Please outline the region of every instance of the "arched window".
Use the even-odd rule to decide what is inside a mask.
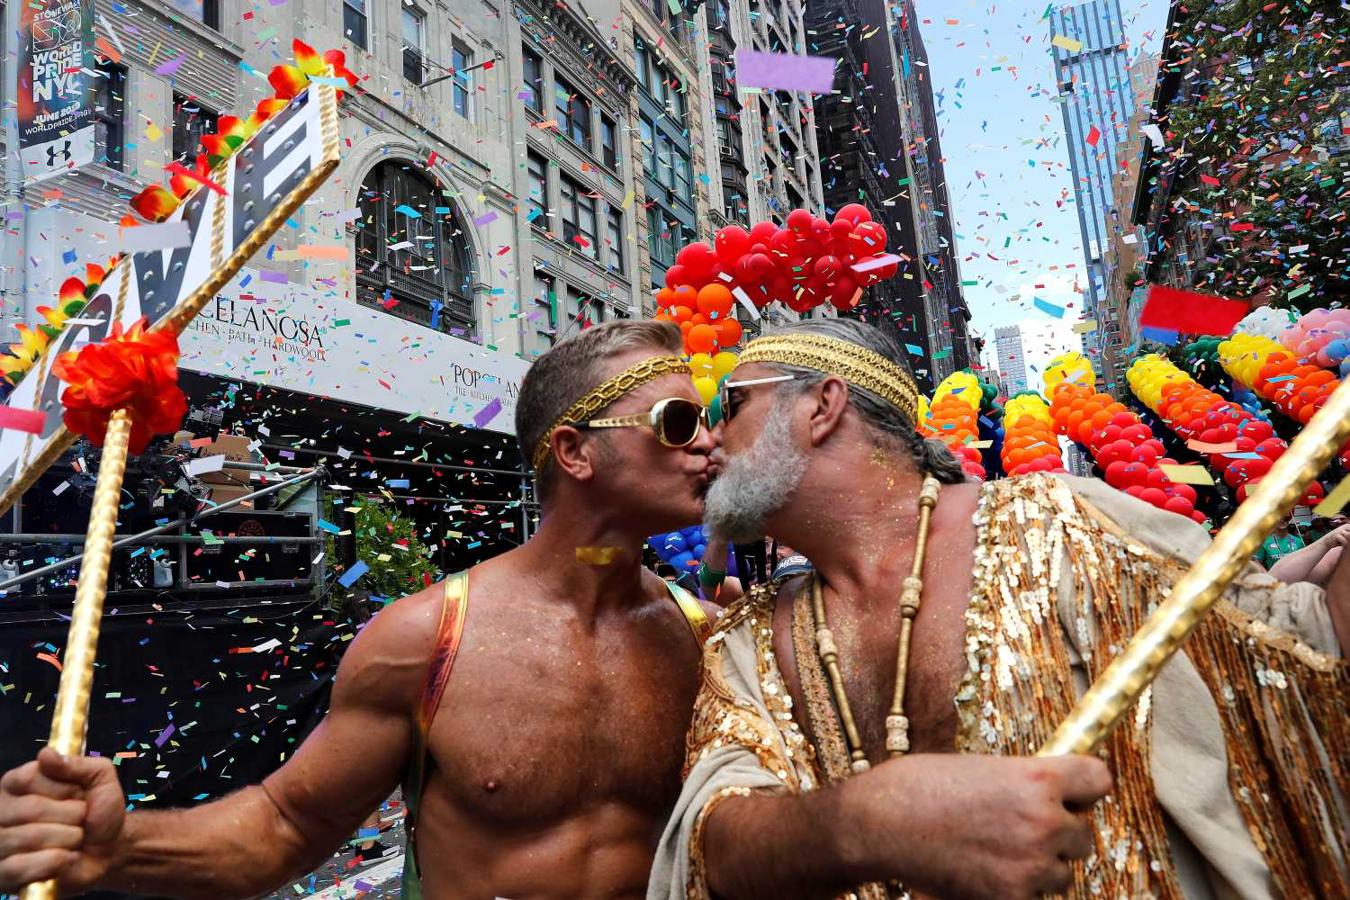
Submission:
[[[472,331],[474,326],[473,281],[470,243],[455,205],[433,180],[407,161],[387,160],[376,165],[363,181],[358,200],[361,216],[356,223],[356,253],[358,301],[443,331]]]

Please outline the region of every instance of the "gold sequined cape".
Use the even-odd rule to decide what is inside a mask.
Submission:
[[[1118,789],[1095,809],[1096,854],[1076,868],[1072,896],[1087,898],[1346,897],[1350,727],[1343,709],[1348,667],[1335,657],[1335,638],[1320,588],[1280,584],[1254,566],[1242,574],[1179,656],[1174,658],[1105,749]],[[955,699],[960,752],[1029,755],[1044,742],[1090,683],[1209,540],[1191,520],[1163,512],[1090,479],[1032,474],[982,487],[972,597],[965,616],[968,670]],[[793,639],[808,710],[795,712],[773,653],[772,617],[777,591],[761,589],[727,610],[707,648],[701,687],[689,736],[685,787],[660,843],[647,898],[707,898],[701,834],[709,813],[725,798],[755,792],[800,794],[847,777],[847,758],[834,721],[825,690],[813,690],[814,637],[795,609]],[[861,885],[849,897],[885,898],[883,885]]]

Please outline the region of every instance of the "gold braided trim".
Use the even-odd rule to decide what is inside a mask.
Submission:
[[[804,367],[839,376],[852,385],[869,390],[904,413],[912,421],[917,421],[919,392],[913,378],[899,366],[874,351],[844,340],[816,335],[800,334],[767,335],[750,341],[740,357],[739,365],[757,362],[777,363]]]
[[[532,457],[532,466],[539,472],[547,460],[552,436],[558,428],[590,419],[597,413],[633,390],[663,375],[673,373],[693,374],[688,364],[676,356],[658,356],[643,361],[628,368],[597,386],[571,405],[550,427],[537,444]]]

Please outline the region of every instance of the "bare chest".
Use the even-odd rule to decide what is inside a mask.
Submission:
[[[684,743],[697,685],[698,653],[689,629],[677,618],[662,616],[613,628],[585,629],[560,622],[551,627],[496,622],[486,615],[475,624],[471,613],[454,671],[431,730],[430,752],[449,800],[458,813],[483,823],[542,825],[602,804],[620,804],[638,811],[667,809],[678,795]]]

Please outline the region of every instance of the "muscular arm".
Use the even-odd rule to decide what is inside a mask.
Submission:
[[[901,879],[910,888],[947,897],[976,896],[1025,897],[1039,891],[1060,891],[1068,882],[1068,868],[1063,859],[1086,856],[1092,845],[1090,829],[1073,811],[1090,805],[1111,788],[1111,778],[1101,761],[1085,757],[1034,759],[939,754],[918,755],[888,762],[829,788],[797,795],[731,797],[713,809],[704,828],[704,855],[708,885],[714,895],[726,897],[832,897],[860,883]]]
[[[378,614],[348,650],[337,672],[330,712],[289,761],[261,785],[248,787],[217,801],[193,809],[137,812],[129,816],[112,852],[110,871],[100,882],[106,887],[156,895],[210,898],[251,896],[279,886],[320,864],[396,786],[414,744],[413,715],[429,660],[439,614],[438,588],[399,601]]]

